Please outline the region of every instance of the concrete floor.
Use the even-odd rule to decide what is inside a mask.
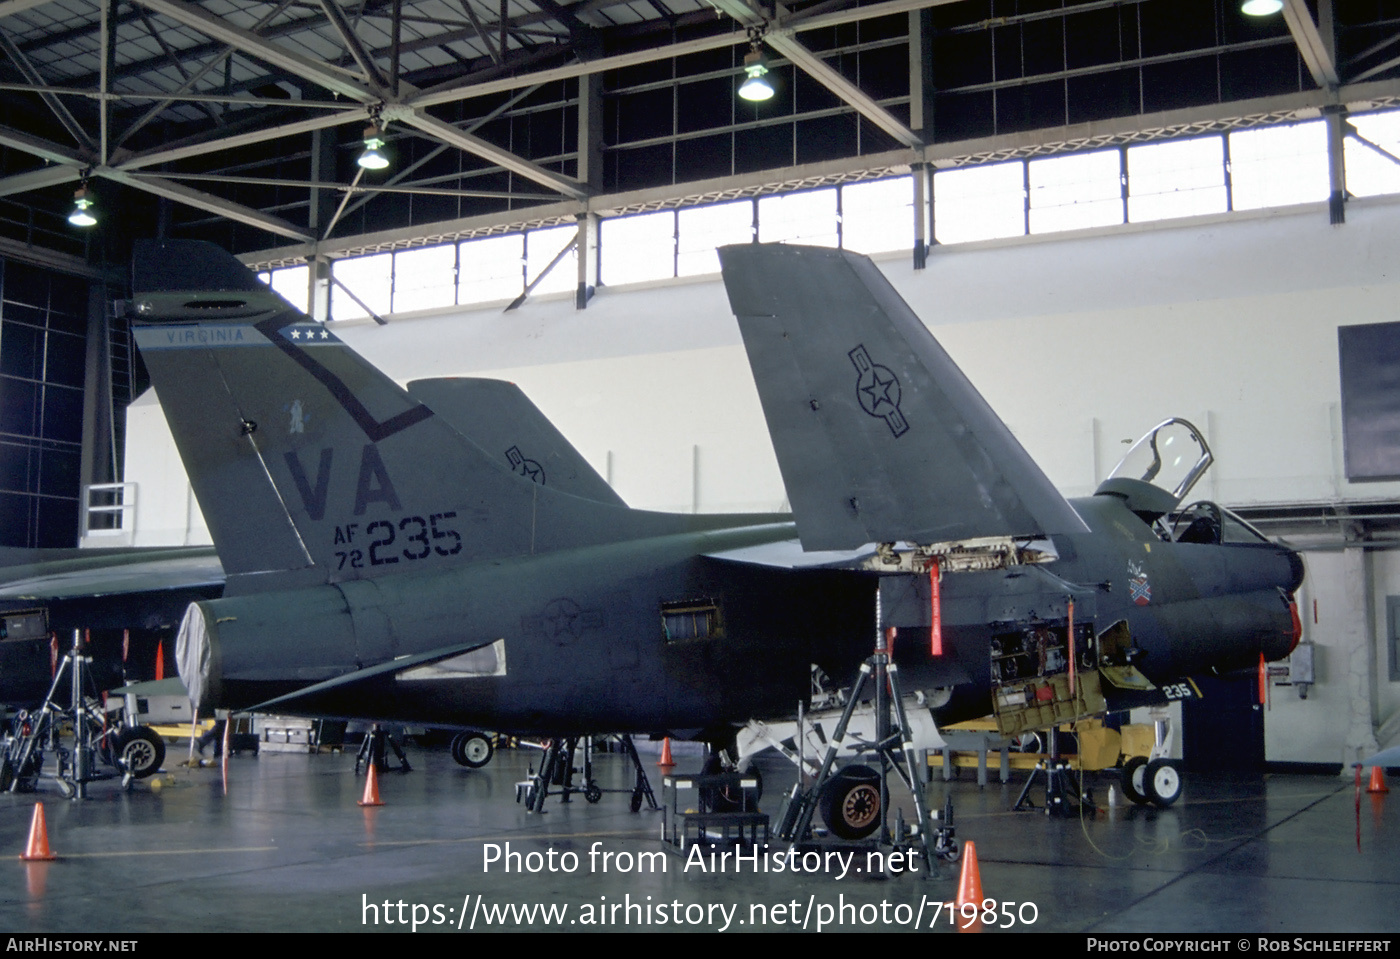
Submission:
[[[223,796],[218,769],[176,769],[184,748],[171,746],[171,783],[155,793],[145,781],[126,794],[110,782],[95,784],[87,801],[66,801],[44,783],[37,794],[0,794],[0,848],[11,850],[1,867],[0,926],[10,932],[411,931],[416,908],[419,932],[517,927],[545,930],[722,928],[779,930],[953,928],[939,903],[956,896],[955,870],[947,866],[934,878],[861,874],[711,873],[674,856],[640,857],[661,850],[659,812],[628,813],[626,795],[608,793],[597,806],[551,799],[544,815],[529,814],[514,801],[514,785],[540,753],[503,751],[482,771],[455,766],[445,749],[410,749],[414,772],[382,777],[383,808],[359,808],[364,780],[353,773],[353,754],[234,756],[228,793]],[[1389,798],[1361,797],[1359,827],[1351,783],[1325,777],[1271,776],[1255,782],[1188,776],[1183,798],[1169,810],[1116,806],[1090,821],[1049,819],[1040,813],[1011,813],[1021,782],[979,789],[966,773],[950,786],[936,781],[928,792],[935,807],[951,789],[959,839],[976,842],[984,896],[1012,905],[1017,930],[1086,932],[1398,932],[1400,924],[1400,788]],[[36,798],[43,801],[56,863],[19,862]],[[791,766],[765,761],[766,810],[776,815]],[[542,871],[532,874],[485,865],[487,851],[508,852],[534,856]],[[625,786],[629,775],[620,756],[603,756],[597,766],[603,786]],[[498,913],[537,906],[555,908],[554,920]]]

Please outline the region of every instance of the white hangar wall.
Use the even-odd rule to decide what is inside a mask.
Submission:
[[[1345,226],[1332,227],[1322,206],[938,248],[924,271],[913,271],[906,256],[880,259],[883,270],[1060,488],[1068,495],[1089,495],[1131,442],[1167,415],[1185,415],[1206,432],[1217,459],[1196,495],[1232,505],[1400,500],[1400,483],[1352,484],[1343,478],[1336,327],[1396,319],[1400,284],[1400,205],[1381,199],[1350,203]],[[517,382],[631,505],[686,511],[770,510],[784,505],[784,493],[739,337],[718,277],[601,290],[583,312],[569,298],[539,299],[503,316],[501,306],[395,317],[389,325],[338,324],[338,335],[399,382],[426,376],[492,375]],[[1301,594],[1306,638],[1319,646],[1317,685],[1306,701],[1279,687],[1266,720],[1270,760],[1335,763],[1369,747],[1369,729],[1399,730],[1400,685],[1389,681],[1385,596],[1400,595],[1400,558],[1351,550],[1309,555],[1310,577]],[[150,396],[133,406],[128,433],[127,480],[139,484],[135,542],[208,542]]]

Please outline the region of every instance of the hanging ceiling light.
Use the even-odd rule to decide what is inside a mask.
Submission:
[[[1283,7],[1283,0],[1244,0],[1240,8],[1243,14],[1258,17],[1271,15],[1279,12]]]
[[[773,98],[774,88],[766,78],[769,71],[766,58],[760,47],[761,37],[755,37],[751,42],[751,51],[745,55],[743,68],[747,77],[738,90],[738,97],[753,102],[761,102]]]
[[[383,170],[390,165],[389,158],[381,151],[386,142],[383,138],[383,128],[377,123],[373,123],[364,130],[364,150],[358,158],[357,162],[360,167],[370,170]]]
[[[93,206],[93,201],[87,197],[87,189],[85,183],[74,194],[74,208],[68,218],[70,224],[80,227],[91,227],[97,224],[97,219],[88,209]]]

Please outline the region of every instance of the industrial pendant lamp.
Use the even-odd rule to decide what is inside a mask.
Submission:
[[[1244,0],[1240,8],[1242,13],[1250,16],[1259,17],[1271,15],[1279,12],[1283,6],[1282,0]]]
[[[738,97],[751,102],[761,102],[771,99],[775,93],[771,82],[765,78],[769,72],[766,58],[761,49],[762,31],[758,29],[750,29],[751,50],[745,55],[743,66],[746,78],[738,90]]]
[[[387,168],[390,164],[388,157],[381,151],[385,143],[382,126],[377,121],[372,123],[365,129],[363,140],[365,148],[356,161],[359,166],[368,170],[382,170]]]
[[[72,225],[85,228],[95,226],[98,222],[96,218],[88,209],[93,206],[93,202],[87,195],[86,180],[74,194],[74,208],[68,218],[68,222]]]

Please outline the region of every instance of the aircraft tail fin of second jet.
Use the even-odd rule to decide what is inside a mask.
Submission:
[[[747,244],[720,249],[723,276],[741,331],[804,548],[811,550],[851,549],[868,542],[946,543],[989,537],[1046,535],[1084,530],[1082,521],[927,329],[868,258],[838,250],[781,245]]]

